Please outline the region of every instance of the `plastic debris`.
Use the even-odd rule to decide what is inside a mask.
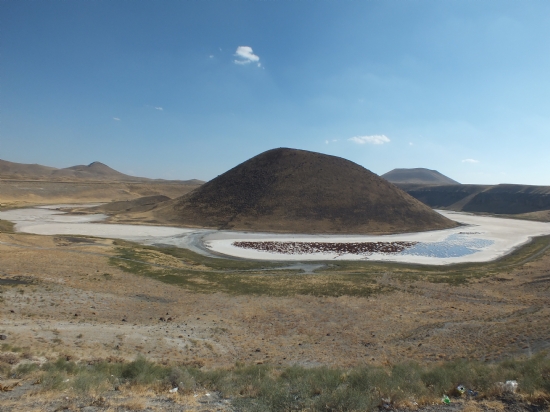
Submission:
[[[456,390],[457,388],[457,390],[461,395],[465,393],[465,387],[462,385],[458,385],[460,386],[457,386]]]
[[[176,387],[171,389],[168,391],[171,393],[177,393],[178,391],[178,387]]]
[[[442,399],[442,403],[449,405],[451,402],[450,398],[446,395],[444,395]]]
[[[505,391],[511,393],[515,393],[517,389],[518,385],[518,382],[514,380],[508,380],[504,385],[504,387]]]
[[[468,389],[467,392],[468,395],[474,397],[478,395],[478,392],[474,391],[470,389]]]
[[[502,382],[497,382],[496,385],[500,390],[506,393],[515,393],[517,389],[518,385],[518,382],[514,380],[509,380],[504,383]]]

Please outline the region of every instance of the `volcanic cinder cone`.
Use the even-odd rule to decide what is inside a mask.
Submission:
[[[350,161],[338,157],[300,150],[280,148],[267,151],[250,159],[203,185],[192,192],[159,207],[155,212],[157,219],[183,225],[224,229],[300,233],[395,233],[449,228],[457,225],[370,171]]]
[[[442,174],[436,170],[432,170],[423,168],[412,168],[407,169],[403,168],[395,169],[380,176],[381,177],[395,184],[403,183],[433,185],[459,185],[460,183]]]

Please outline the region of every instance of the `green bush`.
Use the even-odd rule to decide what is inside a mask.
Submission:
[[[135,361],[123,365],[119,373],[119,376],[131,384],[150,384],[157,381],[165,380],[169,374],[169,369],[148,361],[142,356],[138,356]]]
[[[26,364],[21,364],[15,369],[14,374],[17,378],[21,378],[39,369],[39,365],[32,363],[24,363]]]
[[[531,394],[541,390],[550,395],[550,358],[543,353],[528,359],[509,360],[498,363],[487,363],[463,360],[439,364],[421,365],[414,363],[406,363],[395,365],[390,368],[368,366],[346,369],[326,367],[306,368],[301,366],[279,367],[267,365],[248,365],[238,364],[231,369],[202,370],[194,368],[161,366],[141,356],[128,363],[113,363],[101,362],[91,365],[78,364],[62,358],[42,366],[42,387],[46,390],[61,390],[72,388],[75,392],[83,394],[110,389],[121,383],[149,385],[153,383],[180,388],[181,393],[193,391],[198,388],[220,392],[223,397],[230,398],[233,406],[241,411],[367,411],[374,410],[383,402],[398,404],[425,399],[439,399],[444,394],[452,395],[459,384],[489,396],[496,383],[508,380],[518,380],[520,393]],[[23,376],[33,371],[34,365],[26,364],[15,369],[15,375]]]

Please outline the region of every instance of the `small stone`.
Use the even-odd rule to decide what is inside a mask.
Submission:
[[[7,339],[7,335],[1,334],[0,335],[0,340],[5,340]]]

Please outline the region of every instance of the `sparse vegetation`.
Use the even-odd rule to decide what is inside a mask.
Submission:
[[[404,282],[423,280],[433,283],[445,283],[451,285],[463,285],[472,280],[495,275],[505,269],[520,265],[544,252],[550,245],[550,236],[542,236],[535,239],[527,245],[496,261],[487,263],[474,263],[440,266],[371,262],[343,261],[332,262],[323,269],[318,270],[315,274],[304,274],[297,270],[281,269],[282,263],[249,261],[233,259],[210,258],[185,249],[143,246],[128,242],[117,241],[117,256],[110,259],[110,264],[127,272],[149,277],[170,284],[178,285],[195,292],[207,293],[222,292],[238,295],[259,295],[288,296],[301,294],[319,296],[366,296],[391,291],[392,287],[381,282],[382,277],[390,275]],[[184,263],[186,268],[179,268],[156,264],[154,260],[163,255],[173,257]]]
[[[0,233],[14,233],[14,228],[15,224],[9,221],[3,220],[0,219]]]
[[[489,403],[503,407],[497,382],[515,379],[521,384],[515,401],[541,402],[548,398],[550,369],[547,356],[540,354],[548,341],[548,264],[550,257],[550,236],[539,238],[498,261],[481,264],[465,264],[439,267],[362,261],[307,262],[320,265],[313,274],[286,267],[294,264],[205,257],[182,248],[145,246],[123,241],[61,242],[48,236],[4,235],[5,242],[21,242],[22,248],[3,247],[3,267],[9,281],[2,283],[3,315],[8,321],[0,332],[6,336],[1,344],[6,356],[0,364],[0,381],[22,379],[24,392],[40,396],[21,396],[12,410],[24,410],[29,399],[59,399],[54,408],[76,408],[78,404],[125,410],[154,408],[167,399],[199,409],[205,405],[197,401],[210,393],[219,407],[246,411],[263,410],[374,410],[384,404],[412,407],[439,401],[446,392],[454,403],[458,383],[479,392],[476,411],[489,409]],[[128,362],[138,352],[148,356]],[[61,360],[41,364],[62,354]],[[178,385],[178,393],[167,392]],[[228,368],[236,360],[244,362]]]
[[[467,397],[456,391],[457,384],[477,392],[476,399],[493,399],[503,393],[497,382],[512,380],[518,381],[518,396],[539,402],[548,402],[550,398],[550,359],[546,354],[540,353],[533,357],[525,359],[512,359],[497,363],[485,363],[469,361],[460,361],[424,366],[414,363],[407,363],[383,367],[365,366],[348,369],[326,367],[306,368],[298,366],[280,367],[269,365],[254,365],[236,364],[233,368],[208,370],[174,365],[163,366],[149,361],[140,356],[131,362],[119,363],[105,361],[76,363],[62,358],[39,367],[23,365],[13,369],[13,376],[22,377],[32,375],[40,382],[42,391],[51,392],[68,391],[78,395],[100,394],[115,389],[145,387],[157,393],[166,393],[170,388],[178,387],[181,395],[203,391],[217,391],[222,398],[227,399],[241,411],[283,411],[296,410],[319,411],[369,411],[383,405],[406,406],[428,404],[440,401],[442,395],[446,394],[452,397]]]

